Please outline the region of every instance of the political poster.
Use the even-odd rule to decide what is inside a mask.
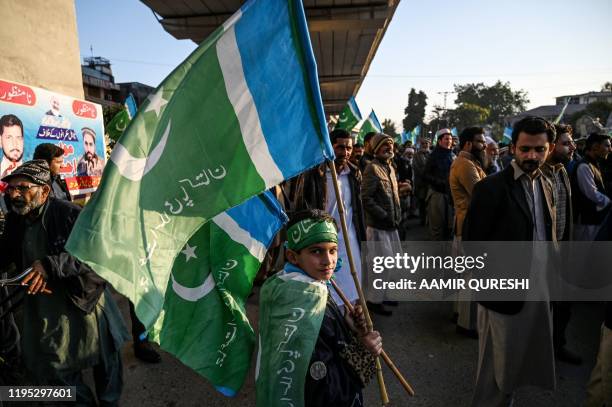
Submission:
[[[63,163],[60,169],[60,176],[65,179],[71,194],[75,196],[94,192],[99,184],[106,160],[102,109],[100,105],[43,89],[0,79],[0,148],[2,152],[0,164],[0,177],[7,175],[24,162],[32,159],[36,146],[42,143],[52,143],[64,149]]]

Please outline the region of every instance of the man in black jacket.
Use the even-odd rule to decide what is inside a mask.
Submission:
[[[330,133],[330,138],[336,157],[334,164],[337,172],[340,192],[344,206],[351,249],[357,274],[361,282],[362,279],[361,266],[361,242],[366,241],[366,230],[363,207],[360,196],[362,176],[360,170],[349,161],[352,152],[353,140],[349,133],[343,129],[336,129]],[[293,209],[297,211],[308,209],[321,209],[333,216],[340,225],[338,205],[330,170],[323,164],[298,177]],[[351,302],[359,298],[349,269],[349,264],[344,241],[345,236],[339,233],[338,253],[343,262],[343,266],[335,275],[335,280]],[[342,305],[341,300],[333,290],[332,295],[337,304]]]
[[[472,199],[463,228],[463,239],[467,241],[556,241],[556,211],[552,184],[540,171],[555,137],[554,126],[546,120],[536,117],[527,117],[516,123],[512,135],[512,146],[515,158],[507,168],[482,180],[475,185]],[[515,301],[511,302],[481,302],[478,307],[479,364],[472,406],[507,406],[511,401],[512,393],[519,387],[531,385],[554,389],[555,380],[551,314],[549,304],[541,301]],[[523,256],[523,268],[515,270],[518,276],[533,271],[544,272],[548,261],[546,256],[534,251]]]
[[[23,290],[27,290],[17,321],[21,336],[22,359],[32,383],[39,385],[76,386],[77,402],[88,405],[95,403],[90,388],[83,383],[81,372],[88,367],[93,367],[98,400],[101,405],[110,406],[118,405],[122,387],[121,346],[128,336],[119,311],[106,286],[106,281],[97,275],[94,271],[65,251],[64,246],[80,211],[79,207],[66,201],[49,198],[51,177],[47,162],[43,160],[34,160],[25,163],[2,180],[8,183],[7,194],[9,211],[4,232],[0,240],[1,248],[0,269],[12,265],[18,272],[30,266],[32,270],[22,279]]]
[[[429,190],[426,198],[427,202],[427,214],[430,236],[431,241],[442,241],[451,239],[452,224],[454,219],[452,198],[449,181],[450,168],[455,156],[452,150],[453,140],[450,129],[441,129],[436,133],[437,141],[436,146],[430,155],[424,171],[424,178]]]

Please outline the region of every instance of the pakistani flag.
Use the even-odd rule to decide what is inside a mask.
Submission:
[[[129,94],[124,103],[124,108],[116,114],[113,118],[108,124],[106,129],[106,133],[116,142],[126,129],[129,123],[136,114],[136,103],[132,94]]]
[[[165,296],[162,314],[151,331],[151,338],[160,343],[161,347],[206,378],[224,395],[233,396],[241,387],[248,371],[255,342],[255,337],[246,315],[245,302],[252,288],[252,283],[270,244],[286,218],[280,206],[270,192],[249,199],[242,204],[216,216],[199,229],[186,244],[175,260]]]
[[[333,150],[329,142],[314,60],[302,3],[298,0],[249,0],[164,80],[141,107],[113,151],[103,173],[101,184],[93,198],[80,215],[66,246],[68,251],[87,264],[134,302],[139,319],[150,329],[163,309],[168,284],[175,261],[193,235],[214,217],[277,184],[327,160],[333,160]]]
[[[338,121],[335,126],[335,129],[344,129],[350,132],[355,126],[358,122],[362,120],[361,114],[354,98],[355,97],[351,97],[342,111],[339,116]]]
[[[362,125],[358,135],[358,142],[362,144],[364,139],[365,135],[370,132],[382,132],[382,127],[375,114],[373,109],[368,117]]]

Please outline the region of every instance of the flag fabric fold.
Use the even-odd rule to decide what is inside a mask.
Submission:
[[[249,198],[334,156],[328,137],[314,60],[302,3],[298,0],[250,0],[222,25],[161,83],[142,106],[115,147],[105,168],[101,184],[92,200],[82,212],[66,245],[68,251],[87,264],[135,303],[137,315],[148,329],[152,326],[162,311],[171,271],[176,258],[189,240],[204,224],[223,212],[240,204]]]
[[[150,333],[150,338],[160,344],[161,348],[171,353],[188,366],[210,381],[223,395],[234,396],[242,385],[248,372],[255,343],[254,333],[247,318],[245,304],[257,272],[274,237],[287,219],[279,204],[269,191],[216,216],[197,231],[186,244],[175,260],[166,292],[162,313]]]

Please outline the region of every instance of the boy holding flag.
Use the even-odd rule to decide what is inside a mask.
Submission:
[[[375,372],[374,356],[380,355],[382,348],[382,339],[378,331],[368,332],[361,306],[356,306],[352,314],[343,315],[329,294],[329,281],[339,266],[337,250],[338,235],[336,223],[331,216],[320,210],[299,211],[289,223],[287,231],[286,255],[288,260],[284,270],[267,280],[261,291],[260,310],[260,345],[256,373],[258,406],[314,406],[327,405],[342,406],[363,405],[361,390]]]

